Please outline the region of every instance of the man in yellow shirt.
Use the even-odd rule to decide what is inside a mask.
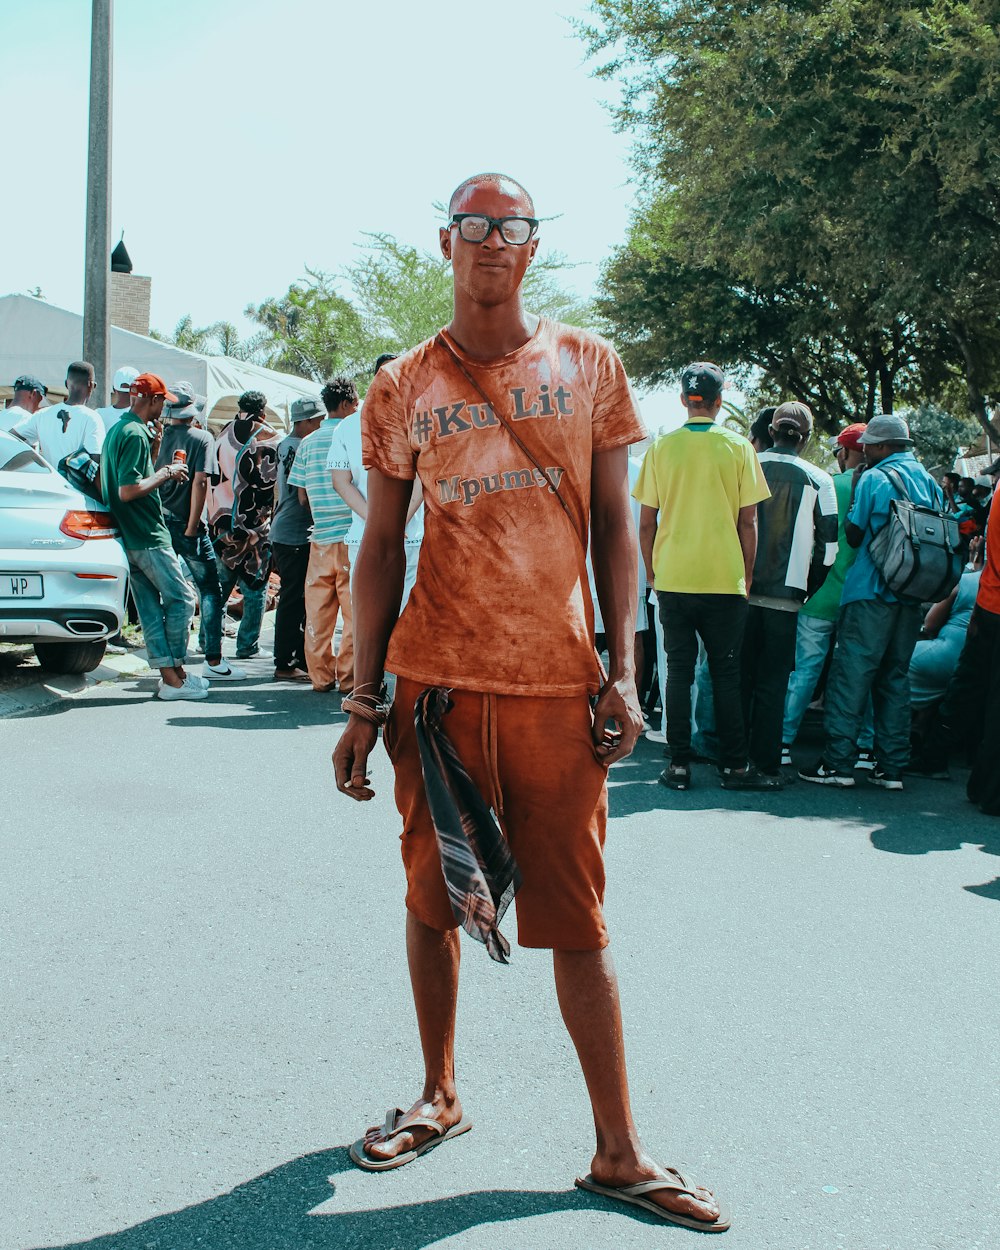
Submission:
[[[641,503],[640,543],[648,577],[656,589],[667,660],[666,708],[668,750],[672,761],[659,780],[671,789],[687,790],[691,783],[691,693],[700,634],[707,652],[720,747],[721,784],[727,789],[770,790],[782,788],[780,778],[765,777],[747,763],[747,741],[740,696],[740,654],[756,545],[756,506],[770,495],[753,447],[745,438],[715,421],[722,407],[723,371],[710,362],[695,362],[681,373],[681,400],[689,414],[684,427],[658,438],[647,452],[633,496]]]

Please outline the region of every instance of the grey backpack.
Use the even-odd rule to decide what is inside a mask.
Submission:
[[[957,517],[942,510],[915,504],[911,501],[902,477],[896,469],[874,466],[886,476],[901,497],[890,501],[889,520],[870,540],[868,549],[873,563],[894,595],[904,602],[937,602],[947,597],[959,582],[961,575],[960,536]]]

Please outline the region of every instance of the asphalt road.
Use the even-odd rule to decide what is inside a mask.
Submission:
[[[375,804],[355,806],[335,795],[327,759],[341,718],[338,698],[266,683],[267,664],[255,661],[256,682],[217,690],[205,704],[159,704],[148,680],[100,687],[42,714],[1,721],[0,978],[4,999],[0,1040],[0,1250],[85,1246],[111,1250],[454,1250],[682,1247],[701,1238],[573,1190],[573,1177],[588,1171],[593,1128],[576,1061],[557,1015],[547,956],[517,949],[511,967],[494,966],[475,943],[464,945],[458,1072],[474,1131],[396,1173],[368,1176],[350,1166],[345,1147],[396,1102],[408,1105],[420,1087],[420,1065],[403,955],[402,876],[388,762],[378,751]],[[719,1244],[739,1250],[981,1250],[998,1245],[1000,1130],[998,952],[1000,822],[974,813],[957,784],[916,782],[901,796],[864,788],[845,794],[799,784],[776,796],[729,796],[703,776],[686,796],[655,786],[660,749],[647,744],[613,773],[607,909],[622,986],[634,1100],[647,1145],[664,1161],[685,1163],[732,1207],[734,1226]]]

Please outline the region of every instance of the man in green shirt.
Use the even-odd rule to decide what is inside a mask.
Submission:
[[[791,765],[791,750],[834,641],[835,628],[846,574],[858,554],[844,536],[844,524],[850,506],[853,470],[865,460],[860,439],[866,428],[865,423],[855,423],[842,430],[835,440],[834,451],[839,471],[833,478],[839,517],[838,551],[835,561],[821,587],[800,609],[797,621],[795,667],[790,678],[785,702],[782,738],[782,765]],[[874,728],[870,701],[860,737],[857,768],[874,769]]]
[[[116,521],[130,566],[131,587],[141,622],[150,666],[160,669],[161,680],[156,693],[161,700],[201,700],[207,696],[208,681],[186,674],[184,667],[190,624],[195,608],[195,595],[184,577],[165,524],[158,489],[168,481],[185,481],[189,474],[185,463],[169,463],[154,472],[153,465],[161,434],[160,416],[165,402],[177,402],[160,377],[147,373],[139,375],[131,385],[132,406],[112,428],[105,439],[101,463],[101,480],[104,497]]]

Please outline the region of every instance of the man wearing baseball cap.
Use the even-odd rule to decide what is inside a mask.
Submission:
[[[782,739],[782,764],[792,764],[791,751],[806,711],[813,697],[834,640],[835,628],[846,573],[855,560],[856,550],[847,541],[844,530],[851,498],[853,470],[864,463],[864,451],[860,439],[866,428],[865,423],[858,422],[845,427],[831,442],[839,471],[832,479],[836,497],[838,518],[838,545],[836,558],[823,584],[806,602],[799,611],[796,630],[795,667],[790,677],[785,703]],[[856,767],[865,770],[874,768],[874,731],[869,698],[859,739]]]
[[[123,417],[129,409],[131,401],[130,389],[133,382],[138,376],[139,370],[128,366],[123,366],[116,371],[113,377],[111,400],[111,404],[95,409],[103,422],[106,431],[110,429],[113,424]]]
[[[870,540],[889,522],[891,502],[899,496],[889,475],[881,467],[897,471],[913,504],[934,509],[944,508],[942,491],[912,453],[913,442],[906,421],[890,414],[873,417],[859,440],[864,449],[866,463],[854,470],[851,505],[844,527],[845,539],[858,553],[846,575],[837,625],[837,639],[825,699],[825,748],[822,758],[812,767],[800,769],[799,777],[813,783],[843,787],[854,786],[853,770],[868,696],[872,697],[874,710],[876,765],[867,778],[882,789],[901,790],[910,752],[909,665],[922,622],[921,604],[900,601],[889,589],[870,556]]]
[[[104,439],[104,426],[100,417],[87,404],[95,387],[93,366],[89,362],[77,361],[68,365],[66,379],[67,399],[65,403],[37,409],[32,415],[18,423],[13,432],[37,448],[42,456],[54,467],[65,457],[83,449],[96,458],[101,452]]]
[[[187,482],[189,474],[185,463],[169,463],[154,471],[154,461],[161,442],[161,414],[165,403],[177,404],[178,398],[157,375],[143,372],[132,381],[130,410],[109,430],[101,463],[101,478],[104,497],[120,529],[120,537],[130,565],[132,591],[139,615],[150,666],[161,670],[157,696],[164,701],[205,699],[208,691],[208,680],[188,675],[184,669],[190,624],[194,613],[195,596],[182,573],[163,514],[159,488],[167,483]]]
[[[741,659],[743,708],[748,730],[750,759],[764,775],[780,776],[784,705],[796,650],[797,615],[803,603],[823,586],[837,553],[837,501],[831,476],[800,456],[813,432],[812,412],[803,401],[784,402],[775,409],[768,431],[774,445],[758,455],[771,496],[757,505],[758,538]]]
[[[160,447],[154,463],[157,470],[174,463],[184,463],[188,476],[165,482],[159,492],[165,521],[175,553],[184,561],[193,581],[200,604],[202,636],[205,658],[200,675],[209,680],[232,680],[246,678],[245,670],[232,665],[222,655],[222,599],[219,569],[204,515],[210,479],[217,471],[215,439],[207,430],[195,427],[194,422],[205,410],[206,398],[196,394],[191,383],[184,381],[172,384],[178,402],[163,405],[164,427]]]
[[[33,375],[24,374],[15,379],[12,386],[13,395],[8,406],[0,411],[0,430],[9,431],[21,422],[28,420],[40,407],[47,393],[45,385]]]
[[[781,778],[764,776],[748,765],[748,750],[740,693],[740,654],[756,548],[756,506],[770,494],[755,453],[747,438],[715,422],[721,409],[724,378],[717,364],[697,361],[681,373],[681,401],[689,413],[686,425],[657,439],[647,451],[633,495],[641,503],[640,542],[648,581],[655,586],[669,672],[666,687],[667,739],[671,762],[659,780],[670,789],[687,790],[692,781],[691,694],[700,635],[706,648],[716,717],[724,789],[780,790]]]

